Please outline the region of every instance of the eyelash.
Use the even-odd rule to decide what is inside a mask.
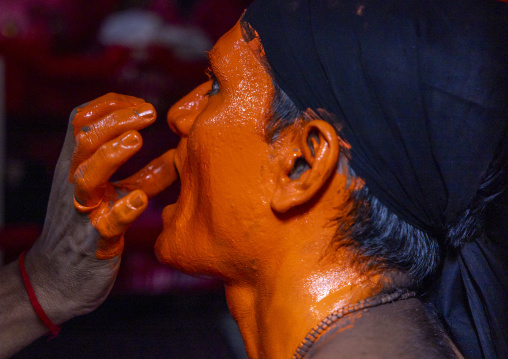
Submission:
[[[206,73],[210,80],[212,80],[212,89],[205,94],[207,96],[212,96],[218,93],[220,89],[219,86],[219,84],[215,75],[211,69],[209,67],[206,71]]]

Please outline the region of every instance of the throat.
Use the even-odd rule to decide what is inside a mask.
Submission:
[[[264,278],[256,286],[251,282],[247,285],[238,283],[226,285],[226,296],[229,308],[239,326],[247,351],[249,358],[262,358],[285,359],[290,358],[309,332],[313,328],[328,315],[379,292],[381,288],[380,284],[381,280],[375,276],[365,277],[346,269],[343,265],[319,271],[308,270],[306,275],[295,276],[297,270],[278,273],[270,279]],[[368,300],[365,305],[370,304],[372,300]]]

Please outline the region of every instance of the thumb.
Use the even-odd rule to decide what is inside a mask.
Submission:
[[[101,235],[98,246],[96,257],[100,259],[107,259],[121,255],[123,248],[123,235],[128,228],[141,214],[146,209],[148,202],[147,194],[140,190],[135,190],[117,201],[109,211],[102,211],[99,209],[91,214],[92,223]]]

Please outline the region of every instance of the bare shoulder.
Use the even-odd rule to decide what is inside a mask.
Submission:
[[[459,358],[454,350],[448,337],[435,319],[428,312],[423,304],[417,299],[409,299],[363,310],[344,317],[327,331],[313,346],[306,357],[314,359],[374,358]]]

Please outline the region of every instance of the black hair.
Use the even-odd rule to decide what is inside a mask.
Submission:
[[[279,132],[283,129],[294,123],[298,119],[302,119],[304,115],[302,111],[298,108],[282,89],[272,80],[274,88],[274,96],[271,103],[270,121],[268,123],[266,130],[266,138],[269,143],[271,143],[278,138]]]
[[[336,218],[337,230],[331,244],[332,249],[337,249],[342,246],[348,246],[357,256],[357,263],[367,270],[381,271],[389,269],[398,269],[410,275],[414,286],[421,284],[424,279],[436,271],[440,263],[444,246],[449,250],[457,249],[469,240],[486,237],[485,224],[488,209],[493,202],[506,188],[508,182],[507,153],[503,153],[498,149],[496,156],[484,176],[478,191],[469,208],[453,223],[449,224],[440,238],[435,237],[405,222],[392,212],[371,193],[366,185],[354,190],[343,208],[338,209]],[[299,109],[289,97],[278,85],[272,76],[274,95],[271,105],[271,115],[266,130],[267,141],[272,142],[276,140],[281,130],[300,120],[305,120],[307,113]],[[355,176],[354,172],[347,164],[350,157],[349,148],[340,145],[341,161],[346,163],[347,168],[348,184]],[[256,32],[247,22],[241,21],[243,39],[248,42],[256,38]],[[338,118],[325,114],[322,119],[334,126],[339,136],[342,125]],[[302,172],[307,168],[305,161],[297,161],[296,164],[303,168],[294,172]],[[270,74],[271,68],[265,57],[260,59]],[[500,149],[504,147],[500,143]]]
[[[369,192],[368,188],[365,184],[359,189],[354,190],[343,208],[338,209],[338,216],[334,219],[338,228],[331,244],[334,249],[344,246],[350,247],[358,254],[357,259],[370,270],[401,269],[409,274],[417,282],[433,271],[439,263],[439,246],[436,241],[427,234],[408,224],[389,211],[382,203]],[[273,141],[281,130],[291,125],[297,120],[305,117],[303,112],[299,110],[290,98],[274,82],[274,97],[272,101],[272,116],[267,126],[267,135],[269,140]],[[354,172],[348,167],[348,175],[354,176]],[[340,124],[332,123],[336,129],[340,129]],[[348,153],[346,149],[342,149],[341,154]]]
[[[366,185],[354,190],[343,208],[338,209],[336,218],[337,230],[330,246],[335,249],[345,246],[349,247],[357,256],[357,262],[363,268],[376,271],[395,269],[401,270],[411,276],[413,286],[418,286],[427,277],[436,271],[440,263],[443,247],[452,250],[475,238],[484,238],[486,211],[490,204],[505,189],[508,178],[506,166],[506,154],[499,152],[484,176],[478,192],[470,206],[456,222],[449,224],[442,238],[437,238],[407,223],[392,212],[371,193]],[[274,97],[272,101],[272,116],[267,126],[267,137],[270,142],[275,140],[280,131],[301,119],[305,119],[305,113],[301,111],[276,83],[274,83]],[[341,126],[333,116],[326,116],[325,120],[332,123],[339,135]],[[348,148],[341,148],[341,153],[349,157]],[[354,171],[348,167],[348,176],[355,177]]]
[[[345,209],[335,219],[338,226],[333,242],[334,247],[350,246],[356,253],[360,254],[359,259],[363,258],[367,268],[380,270],[387,269],[400,269],[411,276],[415,284],[421,282],[427,275],[432,274],[439,264],[440,258],[440,245],[435,238],[402,220],[385,206],[374,196],[370,193],[368,188],[366,184],[361,188],[354,191],[345,205]]]

